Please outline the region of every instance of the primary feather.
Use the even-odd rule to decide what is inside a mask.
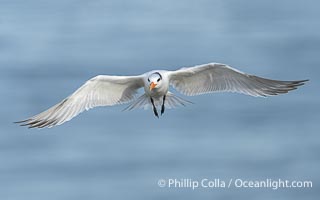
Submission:
[[[253,96],[258,96],[262,97],[286,93],[291,90],[295,89],[299,86],[303,85],[306,80],[298,81],[283,81],[267,79],[252,75],[247,74],[223,64],[215,63],[211,63],[209,64],[201,65],[193,67],[187,68],[183,68],[179,70],[171,72],[170,76],[170,82],[175,89],[184,94],[190,96],[198,95],[207,93],[218,92],[236,92],[245,94]]]
[[[45,127],[50,127],[61,124],[68,121],[79,114],[85,110],[88,110],[94,107],[103,106],[110,106],[129,102],[133,100],[137,90],[138,89],[143,86],[143,78],[140,76],[113,76],[99,75],[89,80],[71,95],[59,103],[47,110],[26,120],[22,121],[23,125],[27,125],[31,128],[36,127],[42,128]]]

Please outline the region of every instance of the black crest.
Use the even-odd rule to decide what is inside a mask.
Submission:
[[[161,80],[162,80],[162,76],[159,72],[155,72],[154,74],[158,74],[159,75]]]

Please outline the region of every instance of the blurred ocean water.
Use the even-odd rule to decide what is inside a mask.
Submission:
[[[319,196],[320,168],[319,104],[320,42],[320,3],[314,0],[298,1],[235,1],[210,0],[190,1],[127,1],[98,1],[42,1],[0,0],[0,89],[1,93],[0,136],[0,199],[18,200],[94,199],[239,199],[315,199]],[[88,79],[99,74],[127,75],[140,74],[153,69],[175,69],[210,62],[219,62],[228,64],[245,72],[275,79],[293,80],[311,79],[306,85],[288,94],[269,98],[255,98],[238,94],[216,94],[185,98],[196,104],[183,108],[168,111],[158,121],[150,111],[120,112],[126,106],[119,106],[94,109],[84,113],[64,125],[50,129],[27,129],[12,123],[30,116],[48,108],[70,94]],[[277,179],[300,180],[312,180],[313,188],[260,189],[240,188],[201,188],[194,190],[187,188],[162,188],[157,185],[158,180],[170,178],[200,180],[204,178],[226,180],[239,178],[253,180]]]

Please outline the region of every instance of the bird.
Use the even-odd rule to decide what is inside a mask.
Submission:
[[[240,93],[256,97],[265,97],[288,93],[289,91],[297,89],[298,86],[304,85],[307,80],[289,81],[285,81],[268,79],[242,72],[225,64],[217,63],[209,63],[190,67],[185,67],[174,71],[166,70],[154,70],[141,75],[129,76],[123,76],[101,75],[96,76],[86,82],[72,94],[57,104],[47,110],[25,120],[16,122],[23,126],[27,126],[30,128],[50,128],[65,123],[84,111],[95,107],[104,106],[111,106],[119,104],[131,103],[123,110],[131,110],[139,108],[152,108],[154,116],[159,118],[159,110],[162,116],[167,108],[174,108],[180,106],[185,106],[191,102],[180,97],[168,90],[170,86],[184,95],[191,96],[217,92],[233,92]],[[140,88],[144,88],[144,93],[139,97],[136,96]]]

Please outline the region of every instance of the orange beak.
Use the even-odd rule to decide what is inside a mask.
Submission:
[[[150,91],[155,88],[157,84],[156,85],[153,81],[150,85],[149,90],[150,88]]]

